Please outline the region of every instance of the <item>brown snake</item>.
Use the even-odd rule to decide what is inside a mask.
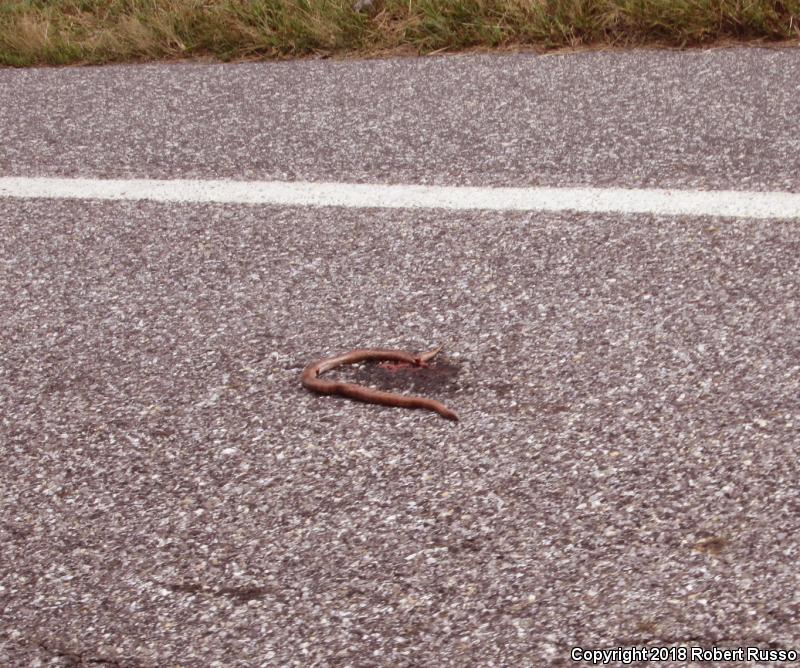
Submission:
[[[358,349],[336,357],[323,359],[308,365],[301,374],[301,383],[310,391],[322,394],[337,394],[359,401],[397,407],[429,409],[436,412],[446,419],[458,421],[458,415],[439,401],[424,397],[408,396],[377,390],[351,383],[320,379],[320,375],[340,365],[357,363],[363,361],[387,361],[402,362],[416,366],[424,366],[443,348],[440,346],[432,350],[415,356],[400,350],[366,349]]]

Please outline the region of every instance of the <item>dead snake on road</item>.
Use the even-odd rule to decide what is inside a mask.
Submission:
[[[323,359],[308,365],[301,374],[301,383],[310,391],[322,394],[337,394],[360,401],[396,407],[428,409],[436,412],[446,419],[458,421],[458,415],[439,401],[424,397],[408,396],[373,389],[352,383],[326,380],[321,379],[320,375],[338,366],[365,361],[391,361],[405,363],[416,366],[426,366],[428,361],[440,352],[442,345],[432,350],[415,356],[401,350],[367,349],[358,349],[336,357]]]

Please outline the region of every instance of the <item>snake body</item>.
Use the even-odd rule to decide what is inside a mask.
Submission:
[[[401,350],[367,349],[358,349],[336,357],[326,358],[310,364],[302,371],[301,380],[303,386],[313,392],[330,395],[336,394],[360,401],[396,407],[433,410],[446,419],[458,421],[458,415],[441,402],[425,397],[409,396],[373,389],[352,383],[327,380],[320,378],[321,374],[341,365],[367,361],[389,361],[405,363],[416,366],[424,366],[441,350],[440,346],[432,350],[415,356]]]

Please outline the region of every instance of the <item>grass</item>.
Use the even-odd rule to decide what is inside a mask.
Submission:
[[[800,40],[800,0],[374,0],[373,6],[361,12],[353,10],[354,0],[0,0],[0,64],[15,66],[96,63],[210,57],[222,60],[342,55],[372,55],[402,52],[426,53],[484,47],[531,47],[544,49],[585,46],[694,46],[728,42]]]

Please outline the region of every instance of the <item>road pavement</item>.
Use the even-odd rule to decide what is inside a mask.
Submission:
[[[637,214],[324,207],[0,198],[0,664],[12,666],[569,666],[580,651],[637,646],[657,660],[633,665],[694,665],[680,648],[800,650],[798,435],[800,431],[800,221]],[[704,52],[632,52],[242,64],[178,64],[0,71],[0,176],[297,180],[398,184],[692,188],[800,192],[800,50],[724,49]],[[313,359],[367,346],[422,350],[444,343],[441,360],[422,372],[371,367],[342,370],[341,377],[440,399],[462,416],[457,424],[426,412],[372,406],[307,393],[299,384],[300,370]]]

